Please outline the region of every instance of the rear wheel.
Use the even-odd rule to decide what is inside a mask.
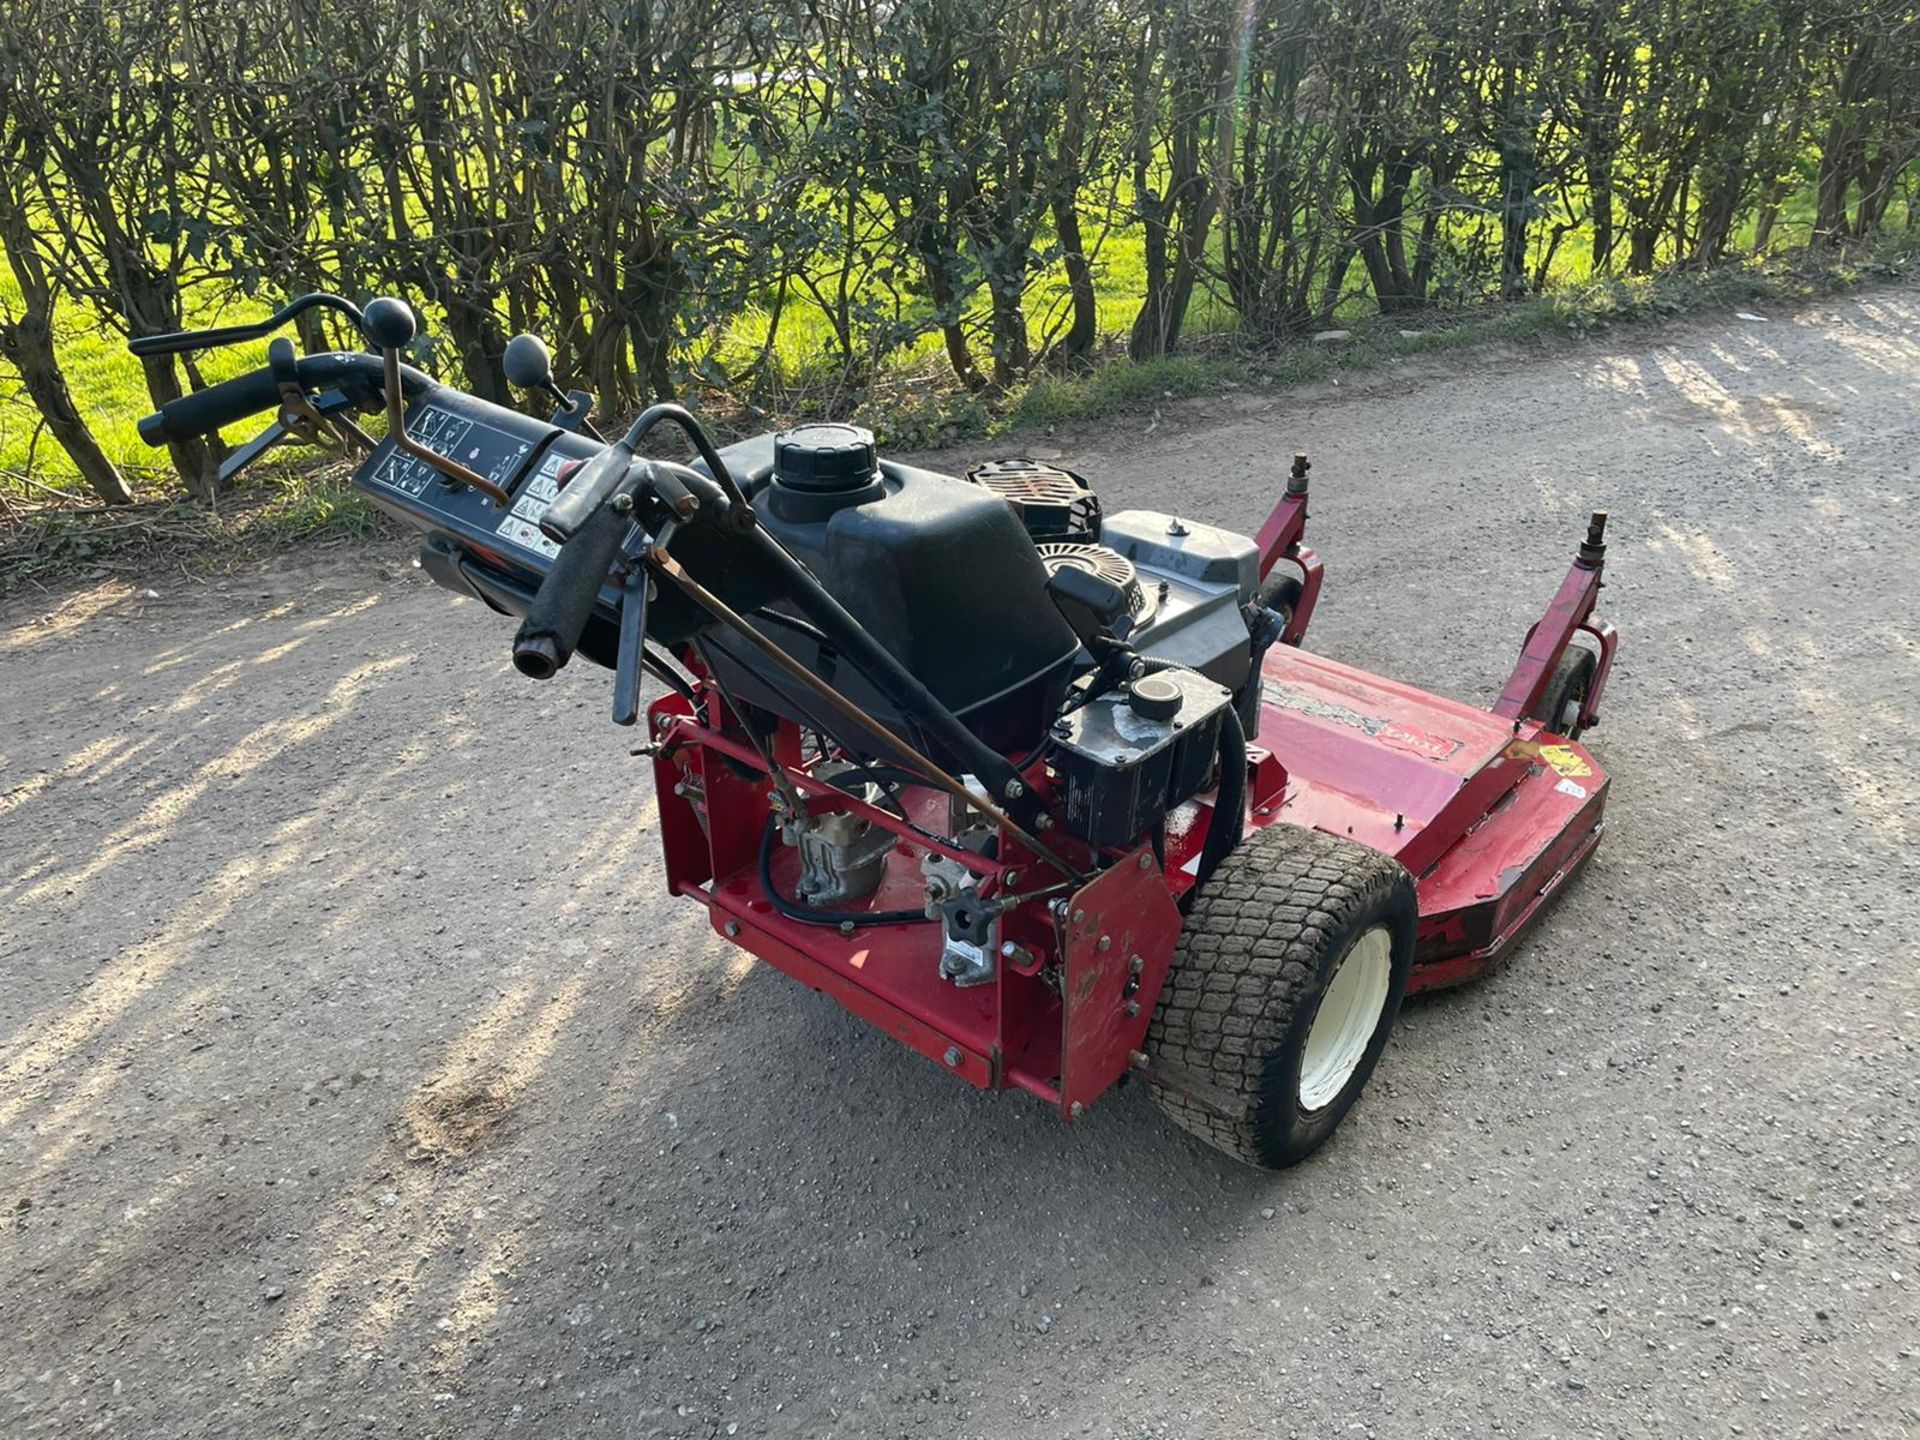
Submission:
[[[1176,1123],[1229,1154],[1265,1168],[1285,1168],[1307,1157],[1329,1137],[1358,1097],[1386,1042],[1411,970],[1418,905],[1411,875],[1391,858],[1351,841],[1280,823],[1251,835],[1222,865],[1188,915],[1148,1037],[1149,1072],[1156,1101]]]
[[[1570,740],[1578,740],[1582,731],[1581,718],[1596,669],[1596,658],[1593,651],[1570,643],[1562,653],[1539,704],[1529,716],[1551,731]]]

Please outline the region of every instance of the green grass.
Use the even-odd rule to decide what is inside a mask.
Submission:
[[[56,348],[74,403],[109,457],[138,485],[145,474],[160,475],[165,468],[164,455],[143,444],[137,433],[137,422],[152,409],[139,362],[127,352],[124,337],[69,302],[55,311]],[[75,471],[58,444],[40,430],[39,417],[10,372],[0,368],[0,493],[14,493],[19,487],[11,477],[26,473],[45,483],[67,488],[78,484]],[[209,383],[264,363],[264,343],[205,355],[200,366]],[[265,304],[240,312],[205,309],[191,316],[191,324],[209,325],[271,312]],[[19,310],[20,292],[9,269],[0,265],[0,315]]]

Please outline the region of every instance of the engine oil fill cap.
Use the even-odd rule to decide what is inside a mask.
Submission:
[[[807,424],[781,433],[775,437],[775,476],[782,485],[818,493],[836,493],[860,489],[873,481],[878,465],[873,433],[862,427],[840,423]]]
[[[1162,675],[1148,675],[1132,681],[1128,688],[1128,705],[1135,713],[1143,718],[1159,721],[1171,720],[1177,715],[1181,707],[1183,695],[1180,686],[1173,680]]]

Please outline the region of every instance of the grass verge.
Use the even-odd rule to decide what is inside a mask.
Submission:
[[[1920,233],[1885,239],[1870,249],[1839,255],[1799,254],[1780,262],[1638,278],[1609,278],[1512,303],[1410,316],[1379,316],[1351,325],[1340,343],[1295,342],[1171,357],[1137,364],[1120,356],[1078,376],[1040,378],[1012,394],[1005,405],[982,423],[971,404],[938,422],[948,440],[997,435],[1025,427],[1098,419],[1162,399],[1211,394],[1238,384],[1297,385],[1375,366],[1386,360],[1491,344],[1537,343],[1599,335],[1622,325],[1718,311],[1793,306],[1877,280],[1899,280],[1920,270]],[[895,444],[906,439],[886,426]]]
[[[234,568],[294,545],[337,545],[400,531],[348,484],[349,467],[336,462],[315,468],[287,462],[259,472],[214,510],[182,499],[158,478],[137,482],[135,505],[108,508],[96,506],[77,494],[64,501],[49,494],[36,504],[15,493],[0,501],[0,595],[47,589],[75,577],[103,578],[114,573],[146,575],[177,566],[192,573]]]

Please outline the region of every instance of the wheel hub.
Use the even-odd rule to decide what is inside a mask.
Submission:
[[[1391,937],[1385,925],[1376,925],[1359,935],[1338,963],[1319,1004],[1307,1038],[1300,1070],[1299,1101],[1302,1109],[1309,1112],[1324,1108],[1338,1097],[1356,1072],[1373,1038],[1386,1005],[1391,977]]]

